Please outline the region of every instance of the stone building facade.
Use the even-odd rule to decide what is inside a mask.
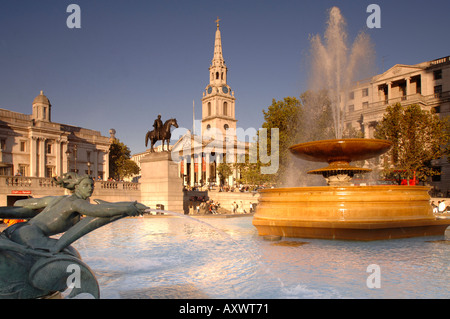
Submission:
[[[32,114],[24,114],[0,108],[0,175],[7,176],[49,177],[58,176],[70,171],[89,174],[104,181],[108,178],[109,166],[109,138],[101,135],[99,131],[87,129],[80,127],[51,122],[52,106],[49,100],[42,92],[32,102]]]
[[[450,115],[450,56],[442,58],[413,65],[397,64],[386,71],[367,80],[357,83],[350,91],[347,98],[341,98],[341,101],[345,101],[346,105],[341,105],[341,109],[345,111],[345,124],[347,128],[351,127],[362,131],[365,138],[373,138],[376,125],[381,121],[388,105],[399,103],[405,106],[418,103],[423,109],[434,111],[444,117]],[[432,163],[442,174],[434,177],[430,184],[437,190],[445,194],[450,190],[450,165],[445,157]]]

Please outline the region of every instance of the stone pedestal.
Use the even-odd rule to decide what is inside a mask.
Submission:
[[[183,213],[183,190],[182,179],[178,175],[178,164],[172,161],[170,152],[159,152],[157,153],[150,153],[141,159],[141,177],[140,181],[141,185],[141,202],[153,209],[155,209],[158,203],[164,205],[164,210],[168,210],[174,212]]]

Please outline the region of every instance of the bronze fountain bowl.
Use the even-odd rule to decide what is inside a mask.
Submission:
[[[326,162],[330,163],[337,162],[349,162],[369,159],[380,155],[388,151],[392,145],[392,142],[384,140],[374,139],[353,138],[351,139],[337,139],[316,141],[298,144],[289,147],[289,150],[298,157],[309,161],[318,162]]]

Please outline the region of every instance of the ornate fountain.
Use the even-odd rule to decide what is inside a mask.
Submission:
[[[346,44],[347,35],[345,20],[338,7],[331,7],[324,38],[317,35],[311,38],[311,83],[313,92],[322,89],[327,90],[332,112],[336,139],[311,142],[291,146],[290,151],[295,155],[308,161],[327,162],[328,166],[307,173],[323,175],[327,181],[328,186],[283,188],[262,190],[253,222],[260,235],[275,235],[291,237],[300,237],[359,240],[372,240],[444,234],[450,220],[439,220],[433,215],[430,203],[429,187],[421,186],[382,186],[353,186],[351,180],[354,174],[368,173],[369,169],[352,166],[351,162],[365,160],[378,156],[389,150],[391,143],[387,141],[371,139],[342,139],[344,128],[344,114],[340,105],[346,105],[348,93],[346,89],[350,88],[357,75],[361,77],[368,66],[372,64],[373,51],[369,37],[360,32],[351,47]]]
[[[356,167],[349,165],[353,161],[365,160],[381,155],[390,149],[391,143],[383,140],[369,139],[334,139],[298,144],[290,147],[290,151],[295,155],[305,160],[329,163],[327,167],[307,172],[311,174],[321,174],[326,178],[328,186],[282,188],[261,190],[259,202],[252,224],[257,228],[259,235],[273,235],[291,237],[355,240],[374,240],[439,235],[443,235],[450,223],[448,219],[438,219],[434,216],[430,203],[429,186],[400,186],[394,185],[352,186],[351,179],[354,173],[368,173],[370,169]]]

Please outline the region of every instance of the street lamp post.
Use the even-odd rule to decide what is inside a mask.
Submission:
[[[88,174],[90,177],[91,173],[91,168],[90,170],[91,166],[91,162],[89,161],[87,162],[88,170]]]
[[[66,173],[70,172],[70,153],[71,153],[68,147],[66,152],[65,152],[67,159],[67,171]]]
[[[75,144],[73,148],[74,157],[75,161],[75,173],[78,173],[77,166],[77,145]]]

